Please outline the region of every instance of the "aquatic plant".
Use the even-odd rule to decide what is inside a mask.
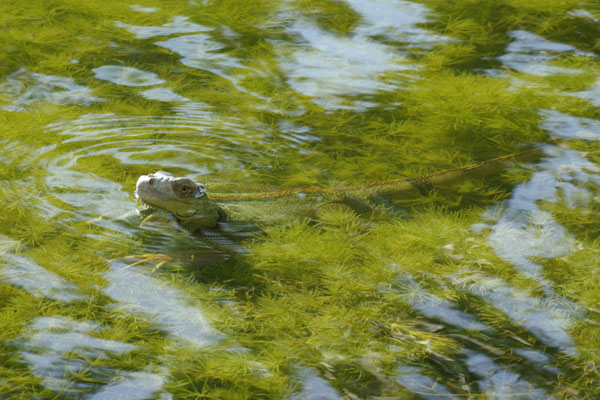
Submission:
[[[598,183],[599,161],[597,83],[600,9],[592,2],[572,0],[534,1],[386,2],[330,1],[114,1],[35,0],[0,2],[0,182],[0,398],[69,398],[141,394],[136,397],[288,399],[321,391],[346,398],[598,398],[598,353]],[[261,188],[327,187],[417,176],[473,163],[534,147],[542,148],[543,159],[513,163],[485,177],[472,176],[447,188],[382,201],[364,214],[337,208],[317,218],[289,218],[277,225],[259,227],[242,242],[247,254],[225,255],[196,240],[167,217],[141,224],[138,217],[113,218],[134,209],[133,189],[138,176],[161,169],[189,175],[211,188],[227,185]],[[133,265],[139,255],[162,252],[168,262],[155,271],[156,261]]]

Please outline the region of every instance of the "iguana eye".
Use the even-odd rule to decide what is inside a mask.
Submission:
[[[192,188],[190,186],[186,185],[182,185],[180,186],[179,186],[177,190],[178,190],[179,194],[185,195],[190,193],[192,190]]]

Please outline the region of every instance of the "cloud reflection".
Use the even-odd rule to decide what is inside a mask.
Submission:
[[[111,262],[109,271],[103,275],[110,283],[102,290],[105,294],[117,302],[108,307],[140,315],[157,324],[158,329],[162,329],[174,336],[200,347],[205,347],[216,343],[224,336],[211,327],[208,321],[201,311],[200,305],[180,291],[146,275],[137,272],[134,268],[126,269],[124,264]]]

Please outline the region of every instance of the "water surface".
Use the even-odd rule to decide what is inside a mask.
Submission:
[[[600,397],[599,234],[600,213],[599,8],[585,1],[304,1],[134,1],[83,2],[4,1],[0,6],[0,154],[0,317],[0,397],[91,399],[461,399],[591,399]],[[377,207],[361,212],[339,211],[320,217],[285,217],[274,225],[221,225],[221,233],[238,235],[235,254],[223,253],[185,231],[170,216],[142,223],[133,193],[138,176],[160,170],[188,176],[211,187],[332,187],[414,177],[534,148],[541,156],[526,162],[510,162],[487,176],[471,176],[450,185],[394,198],[377,198]],[[142,261],[145,254],[163,254],[169,262]]]

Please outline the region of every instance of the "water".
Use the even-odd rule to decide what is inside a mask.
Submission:
[[[591,399],[600,397],[599,321],[600,121],[598,110],[598,46],[600,10],[584,2],[340,1],[171,1],[165,2],[2,2],[0,8],[0,159],[0,360],[0,398],[135,399],[327,399],[388,398]],[[477,162],[534,147],[543,153],[538,160],[509,164],[489,175],[469,177],[446,188],[379,200],[375,209],[359,212],[337,211],[314,218],[284,218],[276,225],[223,225],[209,235],[228,245],[222,234],[237,237],[236,253],[223,253],[185,231],[169,215],[142,223],[133,194],[138,176],[160,170],[192,178],[213,188],[283,188],[350,185],[417,176]]]

